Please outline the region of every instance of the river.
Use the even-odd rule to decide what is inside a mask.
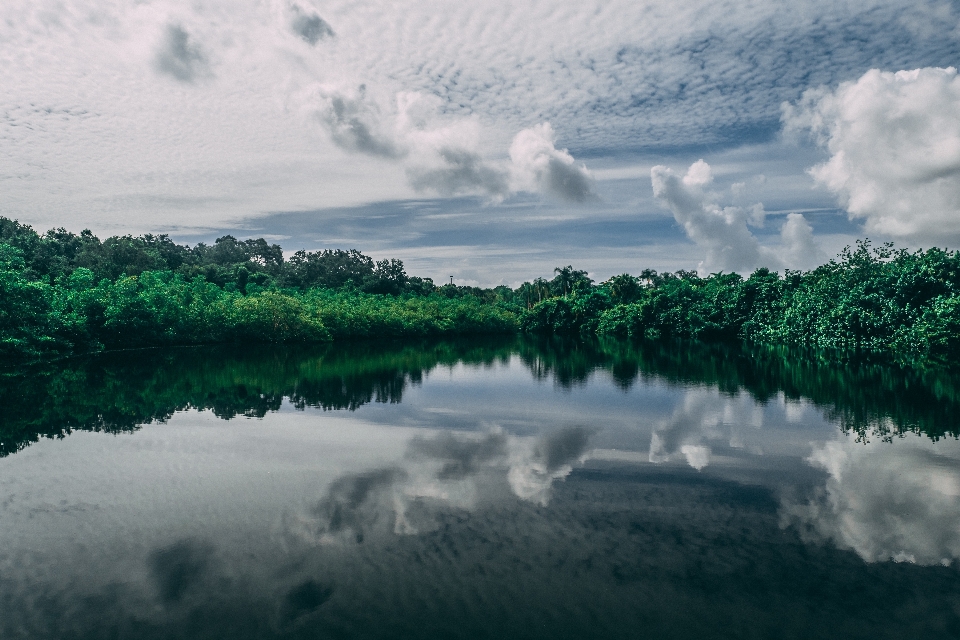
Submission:
[[[514,338],[308,347],[229,347],[130,351],[5,373],[0,388],[0,638],[960,638],[960,378],[946,373],[905,371],[867,363],[837,363],[828,356],[689,344],[584,343]]]

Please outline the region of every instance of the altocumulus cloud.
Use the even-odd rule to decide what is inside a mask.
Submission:
[[[361,3],[350,0],[269,0],[244,4],[220,0],[6,0],[0,4],[0,173],[4,214],[38,226],[90,227],[101,233],[197,229],[277,211],[310,211],[407,199],[416,195],[477,196],[494,201],[528,190],[563,203],[589,203],[602,192],[595,219],[635,205],[618,197],[607,177],[595,186],[580,159],[597,169],[619,163],[633,153],[671,153],[692,144],[740,145],[747,141],[776,147],[782,101],[798,101],[804,88],[856,79],[873,66],[891,70],[948,66],[960,55],[957,8],[939,0],[872,0],[866,3],[773,2],[610,0],[448,3],[432,0]],[[403,123],[402,96],[425,95],[435,102],[432,116]],[[311,127],[304,126],[305,95],[321,85],[308,109]],[[791,197],[781,208],[810,208],[810,202]],[[791,237],[804,234],[803,219],[792,219]],[[173,92],[157,86],[157,76],[178,85]],[[726,202],[708,195],[705,204]]]
[[[842,83],[835,89],[821,88],[808,90],[797,104],[783,104],[783,122],[787,131],[809,130],[831,155],[827,161],[809,170],[815,180],[835,194],[852,218],[864,219],[865,230],[912,242],[960,243],[960,79],[955,68],[926,68],[893,73],[871,70],[855,81]]]

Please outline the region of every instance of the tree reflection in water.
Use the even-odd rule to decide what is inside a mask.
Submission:
[[[416,343],[364,343],[307,348],[179,349],[122,352],[6,376],[0,389],[5,495],[0,504],[0,636],[7,638],[623,637],[958,637],[960,590],[960,450],[955,443],[958,381],[949,372],[905,370],[782,350],[688,343],[577,342],[514,339]],[[496,401],[496,393],[516,393],[514,409],[531,399],[537,431],[485,425],[483,416],[471,416],[469,428],[452,428],[445,413],[437,422],[393,425],[403,407],[392,406],[384,423],[363,422],[377,403],[420,404],[422,418],[430,409],[462,409],[463,396],[496,378],[520,372],[537,392],[524,396],[515,377],[465,409]],[[594,455],[614,416],[593,404],[617,395],[652,402],[659,392],[624,394],[647,384],[668,390],[662,409],[628,401],[625,412],[647,443],[621,458]],[[446,402],[412,392],[436,369],[508,364],[512,367],[435,386]],[[764,422],[797,406],[826,412],[842,429],[818,432]],[[76,430],[122,433],[168,419],[171,424],[128,438],[76,437],[77,448],[48,443],[9,457],[41,437],[62,437]],[[758,434],[773,440],[800,431],[788,453],[736,455]],[[565,400],[584,404],[582,426],[557,419]],[[220,418],[267,417],[237,425],[193,413],[173,416],[184,409],[208,410]],[[285,405],[337,415],[275,414]]]
[[[856,433],[861,439],[888,438],[907,432],[923,433],[934,439],[957,435],[960,422],[960,375],[945,370],[917,370],[852,360],[834,361],[833,354],[766,347],[680,342],[577,341],[556,339],[484,338],[410,343],[360,343],[306,347],[261,346],[136,350],[60,362],[24,371],[6,371],[0,381],[0,456],[13,453],[42,437],[59,438],[76,429],[117,433],[136,430],[140,425],[164,421],[183,409],[209,410],[225,420],[238,416],[260,417],[279,408],[285,398],[298,409],[351,410],[372,402],[399,403],[407,386],[418,384],[431,369],[459,364],[487,365],[519,357],[535,377],[566,387],[582,385],[592,376],[605,371],[624,390],[642,379],[674,384],[710,385],[730,395],[745,391],[761,404],[782,395],[788,400],[806,400],[823,409],[845,430]]]

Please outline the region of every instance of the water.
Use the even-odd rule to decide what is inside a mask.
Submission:
[[[248,348],[136,351],[5,375],[0,387],[0,638],[865,638],[960,638],[960,443],[956,438],[960,386],[955,376],[853,363],[835,365],[825,356],[690,345],[638,345],[491,340],[304,348]]]

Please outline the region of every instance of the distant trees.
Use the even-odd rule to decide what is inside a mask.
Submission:
[[[348,288],[370,293],[391,294],[411,293],[421,295],[432,293],[435,288],[430,278],[411,278],[406,275],[402,261],[394,259],[377,261],[355,250],[298,251],[285,261],[282,248],[261,238],[240,240],[231,235],[220,237],[211,245],[200,243],[192,247],[174,243],[167,235],[115,236],[101,241],[87,229],[77,235],[58,227],[41,236],[28,226],[0,216],[0,242],[20,250],[24,262],[23,277],[53,284],[80,268],[88,269],[96,280],[116,280],[122,276],[137,276],[148,271],[172,271],[190,279],[201,275],[207,282],[245,294],[273,287],[305,290],[316,287],[335,289]]]
[[[41,235],[28,226],[0,217],[0,356],[27,357],[119,347],[233,341],[308,341],[382,335],[437,335],[462,332],[515,331],[589,336],[604,335],[650,339],[675,338],[809,346],[889,357],[906,364],[960,362],[960,253],[936,249],[912,252],[862,241],[826,264],[807,272],[757,270],[747,278],[728,272],[701,277],[694,271],[623,273],[596,285],[585,271],[568,266],[554,268],[554,279],[537,278],[514,289],[505,286],[489,289],[448,284],[437,288],[431,279],[407,275],[401,260],[376,260],[355,250],[298,251],[286,260],[281,247],[261,239],[218,238],[212,245],[179,246],[166,235],[118,236],[101,241],[88,230],[77,235],[58,227]]]
[[[837,258],[809,272],[786,271],[782,275],[761,267],[747,278],[731,273],[715,273],[703,278],[691,270],[665,274],[645,269],[638,277],[623,273],[595,286],[569,266],[555,268],[556,278],[524,283],[517,290],[522,302],[521,328],[527,332],[582,335],[605,335],[651,339],[678,338],[714,341],[745,341],[764,344],[800,345],[831,350],[839,357],[855,353],[896,360],[903,364],[937,363],[951,365],[960,361],[960,253],[937,249],[912,252],[894,249],[889,243],[874,248],[867,239],[845,249]]]
[[[564,267],[558,267],[553,270],[556,275],[554,279],[550,284],[554,294],[564,296],[577,290],[586,290],[594,282],[587,275],[586,271],[575,270],[571,265]]]

